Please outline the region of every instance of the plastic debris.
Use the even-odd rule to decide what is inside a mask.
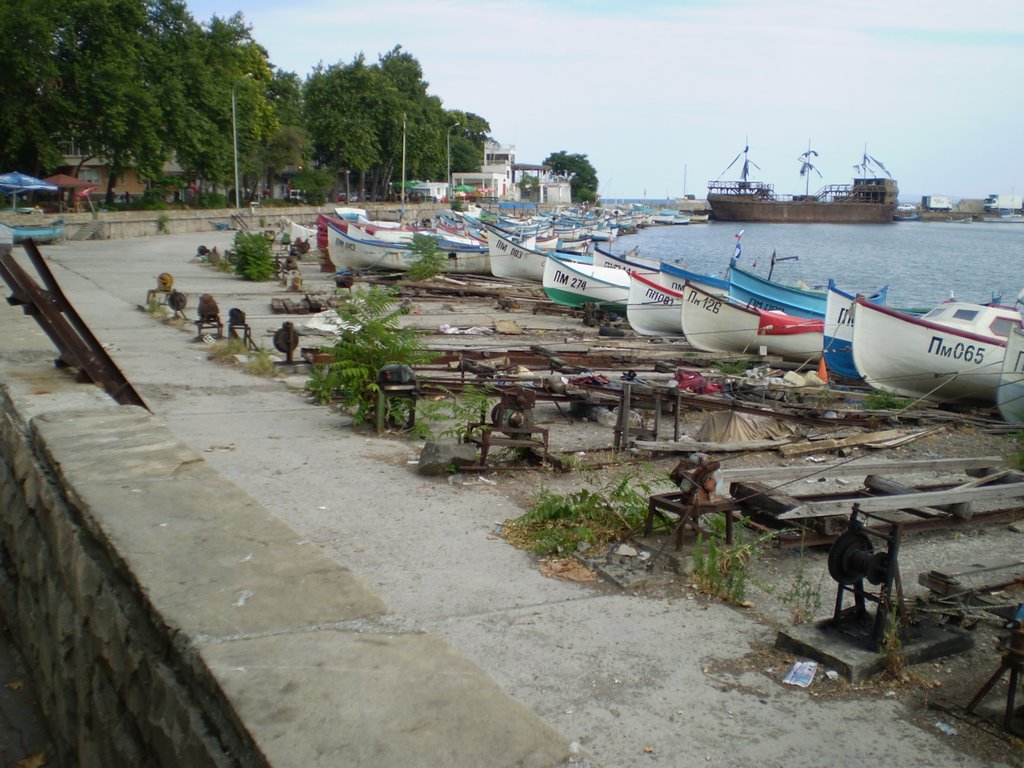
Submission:
[[[807,688],[812,683],[818,668],[818,662],[804,660],[795,662],[783,679],[784,684],[795,685],[803,688]]]

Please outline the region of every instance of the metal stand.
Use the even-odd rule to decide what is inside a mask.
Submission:
[[[869,649],[878,650],[883,646],[891,615],[895,612],[899,622],[900,639],[905,642],[909,637],[909,627],[906,615],[898,566],[898,556],[901,533],[901,525],[861,511],[855,503],[847,530],[833,543],[828,559],[828,571],[837,583],[836,601],[831,626],[852,637],[865,641]],[[888,533],[867,528],[862,518],[870,518],[891,524]],[[850,609],[843,610],[845,592],[853,592],[854,604]],[[888,548],[883,552],[874,552],[872,537],[881,540]],[[866,591],[864,580],[881,587],[877,595]],[[872,621],[866,607],[868,601],[876,603],[875,615]]]
[[[1014,707],[1017,689],[1024,667],[1024,630],[1018,628],[1011,632],[1008,651],[1003,657],[1001,664],[996,671],[977,693],[966,708],[966,713],[972,713],[1008,669],[1010,672],[1009,683],[1003,721],[1003,729],[1011,733],[1022,734],[1013,728]]]

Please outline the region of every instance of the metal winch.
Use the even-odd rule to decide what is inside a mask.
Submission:
[[[501,392],[500,402],[492,408],[490,416],[493,427],[499,431],[507,429],[528,429],[534,426],[534,409],[536,405],[536,394],[534,390],[518,386]]]

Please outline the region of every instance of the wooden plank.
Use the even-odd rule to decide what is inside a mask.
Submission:
[[[723,478],[729,483],[744,480],[757,481],[785,481],[815,476],[838,477],[856,476],[882,472],[891,473],[908,472],[958,472],[987,469],[1001,465],[1006,461],[1000,456],[980,456],[982,457],[880,461],[844,461],[826,465],[802,464],[798,466],[734,468],[720,470]]]
[[[991,565],[975,565],[963,566],[955,570],[934,570],[919,574],[918,583],[935,593],[946,596],[960,594],[967,591],[989,591],[1002,588],[1015,583],[1024,581],[1024,559]]]
[[[875,512],[942,504],[979,501],[1010,501],[1024,497],[1024,483],[1007,484],[974,488],[954,489],[900,495],[869,497],[854,501],[847,499],[843,500],[806,502],[786,513],[778,516],[780,520],[796,519],[848,514],[855,502],[863,512]]]
[[[786,457],[853,446],[899,438],[907,435],[905,430],[892,429],[878,432],[865,433],[846,438],[836,439],[829,439],[788,444],[779,448],[779,452]]]
[[[692,441],[688,440],[672,441],[636,441],[635,445],[639,449],[672,453],[700,451],[713,452],[736,452],[766,450],[772,450],[790,442],[788,438],[774,440],[759,440],[724,442]]]

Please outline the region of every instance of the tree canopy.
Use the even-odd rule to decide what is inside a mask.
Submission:
[[[101,161],[109,168],[108,200],[119,178],[130,167],[159,185],[166,163],[176,161],[189,181],[210,190],[234,185],[236,135],[241,189],[256,196],[260,179],[285,173],[304,174],[309,186],[334,185],[320,194],[354,191],[383,197],[404,170],[406,179],[444,180],[447,173],[479,169],[491,128],[486,118],[468,111],[449,109],[430,90],[418,59],[397,45],[370,64],[361,52],[348,62],[317,66],[305,80],[275,67],[240,13],[199,23],[190,14],[183,0],[21,0],[0,5],[0,33],[6,44],[0,68],[0,170],[19,170],[42,177],[63,166],[67,155]],[[544,162],[572,178],[573,196],[597,189],[597,176],[586,156],[560,151]]]

